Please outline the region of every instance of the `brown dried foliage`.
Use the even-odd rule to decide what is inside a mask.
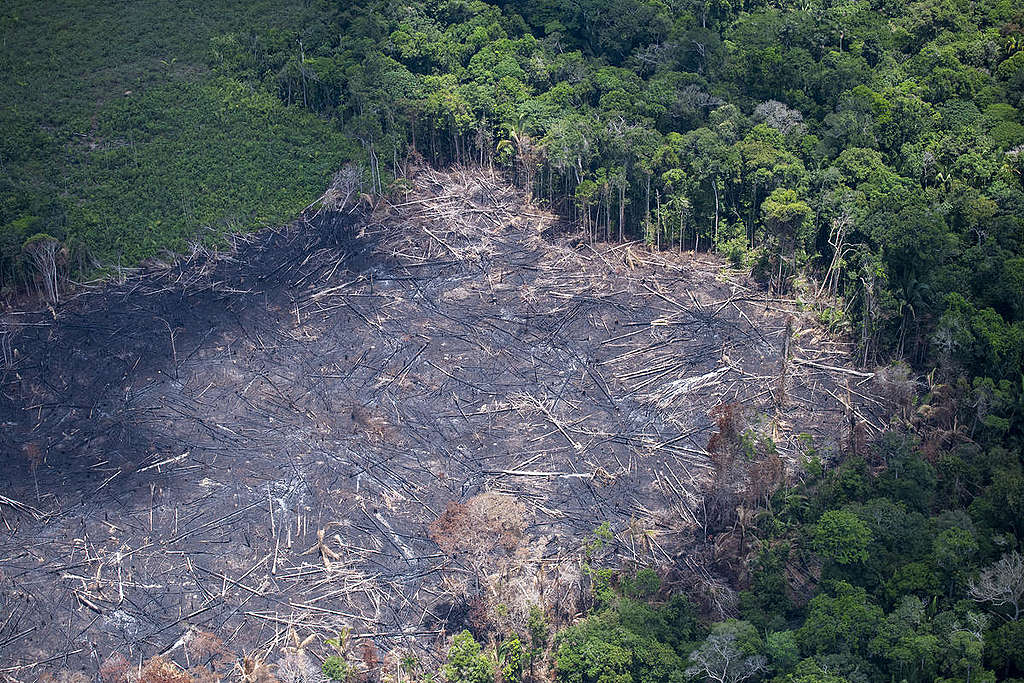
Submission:
[[[712,408],[710,412],[711,417],[715,419],[718,429],[709,439],[707,450],[713,455],[725,455],[736,450],[739,445],[739,437],[743,424],[742,407],[735,403],[726,403]]]
[[[119,652],[115,652],[106,658],[100,666],[99,673],[101,680],[105,683],[127,683],[130,664],[125,656]]]
[[[867,446],[868,440],[867,428],[863,422],[851,417],[847,437],[847,442],[848,452],[853,456],[858,456],[866,454],[868,450]]]
[[[279,679],[273,675],[271,670],[259,656],[246,656],[241,659],[237,665],[240,677],[242,683],[282,683]]]
[[[222,640],[209,631],[199,631],[187,642],[186,647],[191,657],[203,665],[209,664],[215,669],[229,659],[231,655],[224,645]]]
[[[360,652],[363,662],[367,668],[372,669],[378,668],[380,664],[379,650],[373,642],[365,639],[360,645]]]
[[[472,497],[464,503],[449,502],[445,510],[429,527],[430,537],[447,553],[458,552],[481,557],[495,551],[511,552],[518,546],[523,534],[525,508],[511,496],[488,492]]]
[[[221,675],[215,672],[212,672],[204,668],[195,667],[188,672],[191,677],[189,680],[193,683],[219,683],[224,679]]]
[[[38,679],[39,683],[90,683],[91,678],[79,672],[61,671],[55,675],[48,674],[44,674]]]
[[[755,503],[770,495],[785,482],[785,469],[780,456],[776,453],[769,453],[752,464],[748,471],[744,497],[748,502]]]
[[[478,637],[491,631],[494,626],[490,613],[489,605],[483,598],[478,596],[473,598],[468,601],[468,607],[467,620],[471,631]]]
[[[921,449],[926,459],[934,461],[942,451],[947,450],[959,441],[963,440],[963,424],[958,422],[958,412],[963,398],[952,385],[941,384],[933,387],[927,402],[920,406],[913,417],[912,423],[922,438]]]
[[[140,681],[147,683],[193,683],[193,677],[162,656],[158,656],[152,658],[146,662],[141,672]]]
[[[366,669],[361,678],[369,683],[379,680],[380,676],[381,659],[379,651],[375,644],[369,640],[365,640],[360,643],[360,655]]]

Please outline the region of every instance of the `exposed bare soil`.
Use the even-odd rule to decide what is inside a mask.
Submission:
[[[162,652],[181,658],[183,637],[192,627],[215,631],[233,651],[271,651],[287,642],[289,628],[330,638],[343,624],[387,650],[463,624],[476,596],[510,607],[503,618],[516,621],[532,601],[572,610],[580,584],[577,558],[583,539],[605,520],[616,533],[612,560],[667,566],[714,581],[702,566],[704,496],[714,469],[707,453],[715,406],[738,403],[755,434],[771,438],[788,463],[801,457],[804,432],[822,452],[838,449],[852,420],[869,432],[883,426],[872,378],[854,371],[846,347],[823,336],[790,301],[777,300],[712,257],[647,252],[639,245],[582,245],[518,193],[483,173],[422,171],[410,196],[367,215],[321,213],[307,222],[241,239],[229,253],[205,253],[78,296],[55,313],[7,314],[2,327],[8,362],[1,372],[0,669],[20,681],[57,665],[95,672],[98,661],[117,649],[133,661]]]

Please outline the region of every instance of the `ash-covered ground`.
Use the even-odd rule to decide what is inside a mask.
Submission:
[[[65,667],[94,674],[101,659],[118,650],[134,661],[163,652],[181,660],[187,635],[199,628],[218,634],[233,652],[274,653],[294,636],[317,635],[311,649],[346,626],[386,650],[416,642],[429,646],[445,628],[460,628],[480,602],[506,605],[501,617],[515,622],[530,603],[571,612],[580,586],[579,547],[606,520],[616,535],[608,562],[651,564],[716,579],[696,564],[713,467],[707,451],[717,405],[737,404],[754,433],[772,440],[785,461],[796,462],[810,434],[820,452],[838,449],[852,421],[868,432],[881,427],[884,411],[868,375],[855,370],[843,344],[826,339],[790,302],[775,298],[711,257],[647,252],[640,245],[583,244],[509,187],[478,171],[420,172],[411,195],[368,214],[323,212],[301,224],[240,239],[227,254],[196,250],[189,259],[83,294],[54,312],[4,315],[0,449],[0,672],[29,681],[41,670]]]

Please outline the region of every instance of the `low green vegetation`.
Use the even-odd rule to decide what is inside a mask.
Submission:
[[[489,683],[494,680],[495,662],[486,654],[481,652],[481,648],[470,632],[464,630],[454,636],[448,654],[448,659],[443,669],[446,679],[454,683]]]
[[[128,5],[64,3],[7,3],[0,12],[0,103],[0,286],[10,289],[28,287],[39,275],[21,249],[30,236],[43,231],[58,238],[68,250],[67,265],[72,276],[81,276],[120,265],[132,266],[165,250],[184,251],[188,241],[215,243],[225,234],[286,223],[322,191],[331,175],[346,160],[358,157],[358,149],[329,122],[297,107],[289,107],[265,90],[214,73],[208,66],[211,38],[243,27],[272,34],[301,26],[310,12],[300,6],[282,7],[269,3],[202,3],[191,7],[172,2],[151,0]]]

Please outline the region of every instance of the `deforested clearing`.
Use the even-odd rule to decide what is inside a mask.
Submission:
[[[714,614],[729,614],[734,600],[719,554],[742,555],[742,533],[709,536],[708,521],[758,503],[803,461],[809,442],[822,452],[855,451],[886,427],[891,387],[877,374],[855,367],[846,344],[825,334],[795,299],[782,299],[710,255],[651,251],[636,243],[592,243],[487,170],[458,168],[443,171],[420,169],[403,198],[314,206],[293,226],[237,238],[231,249],[213,252],[197,247],[178,264],[155,264],[116,283],[80,292],[58,312],[7,314],[2,320],[5,351],[0,398],[1,446],[9,456],[0,477],[2,612],[19,619],[0,669],[58,660],[67,667],[93,659],[93,648],[149,656],[182,648],[197,631],[217,632],[234,652],[280,653],[297,633],[327,639],[345,627],[386,651],[409,646],[437,655],[444,637],[476,619],[523,628],[531,606],[543,601],[569,619],[582,592],[580,556],[594,553],[587,540],[604,521],[616,532],[599,560],[610,566],[668,566],[671,578]]]

